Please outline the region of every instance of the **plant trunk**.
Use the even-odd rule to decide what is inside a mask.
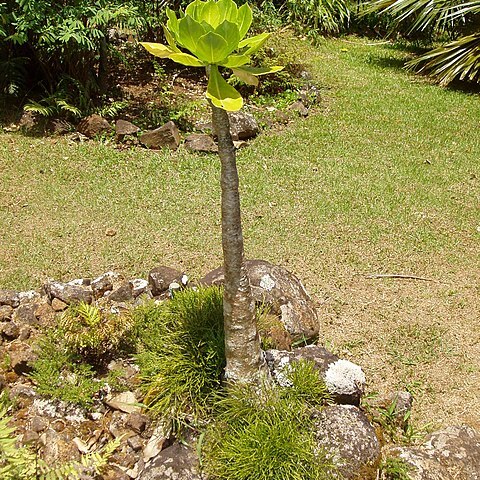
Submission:
[[[227,381],[236,382],[247,382],[258,379],[260,372],[266,368],[262,353],[256,324],[254,304],[249,281],[244,261],[243,240],[240,210],[239,185],[235,150],[230,132],[230,126],[227,112],[212,105],[212,123],[218,137],[218,146],[221,163],[221,190],[222,242],[224,261],[225,282],[224,295],[224,316],[226,363],[225,376]]]

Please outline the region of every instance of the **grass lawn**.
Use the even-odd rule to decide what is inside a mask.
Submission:
[[[323,86],[322,111],[279,131],[264,134],[239,153],[239,158],[246,255],[284,265],[300,277],[319,302],[323,343],[340,355],[359,363],[366,370],[370,392],[407,388],[415,394],[414,417],[419,425],[430,420],[436,426],[464,422],[480,427],[478,390],[480,386],[480,247],[480,103],[478,95],[442,89],[399,69],[408,52],[385,45],[369,45],[361,39],[327,40],[315,50],[303,43],[296,44],[300,58],[309,58],[312,72]],[[119,151],[98,143],[72,144],[57,138],[36,139],[0,133],[0,288],[37,288],[45,278],[68,279],[96,275],[113,268],[130,277],[144,274],[159,263],[183,269],[195,278],[221,264],[219,162],[215,156],[193,155],[181,149],[174,153],[139,150]],[[368,274],[402,274],[424,277],[429,280],[368,278]],[[115,229],[116,235],[106,236],[106,229]]]

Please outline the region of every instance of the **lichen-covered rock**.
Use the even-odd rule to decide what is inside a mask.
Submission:
[[[265,352],[267,363],[275,379],[281,384],[285,376],[285,369],[293,362],[297,362],[301,360],[308,360],[313,362],[321,377],[325,382],[328,389],[333,398],[337,403],[346,404],[359,405],[361,397],[364,391],[366,381],[365,376],[361,368],[349,361],[340,359],[323,347],[311,345],[305,347],[294,349],[293,351],[269,350]]]
[[[337,469],[332,474],[332,479],[340,478],[344,480],[354,479],[369,480],[374,480],[380,459],[380,444],[374,429],[363,412],[355,406],[349,405],[332,405],[320,411],[316,420],[316,437],[319,448],[323,449]]]
[[[230,131],[233,139],[236,140],[244,140],[252,138],[258,135],[260,131],[259,125],[255,119],[251,114],[241,111],[237,111],[235,112],[229,112]],[[212,132],[216,135],[216,131]]]
[[[56,298],[67,304],[83,302],[90,303],[93,301],[93,292],[91,287],[86,285],[76,284],[72,282],[67,283],[63,283],[55,281],[51,281],[44,285],[44,289],[51,302],[55,298]]]
[[[282,267],[273,265],[263,260],[247,260],[245,264],[251,285],[253,298],[257,304],[266,306],[270,314],[277,315],[292,338],[292,341],[312,339],[319,334],[319,323],[314,303],[306,291],[301,281],[294,275]],[[223,266],[207,274],[199,283],[206,285],[221,285],[224,281]]]
[[[107,292],[112,291],[115,287],[120,285],[125,279],[119,274],[115,272],[109,271],[92,280],[90,285],[92,289],[95,298],[97,299],[103,296]]]
[[[13,320],[19,324],[23,324],[34,325],[38,324],[37,318],[35,312],[37,305],[33,304],[24,304],[16,308],[13,316]]]
[[[210,135],[202,134],[190,134],[185,139],[185,147],[187,150],[194,151],[210,153],[214,153],[218,152],[218,147]]]
[[[11,290],[0,290],[0,306],[6,305],[11,307],[14,308],[18,307],[20,303],[20,300],[18,292]]]
[[[3,322],[11,320],[14,310],[10,305],[3,305],[1,306],[0,307],[0,322]]]
[[[396,447],[389,450],[388,455],[398,457],[410,466],[409,475],[412,480],[480,480],[480,436],[472,427],[464,426],[453,426],[429,435],[425,443],[419,446],[403,447]]]
[[[194,450],[190,447],[180,444],[175,444],[163,450],[154,458],[147,465],[138,475],[137,480],[202,480],[202,476],[200,472],[199,460]]]
[[[136,298],[143,293],[146,292],[149,285],[148,281],[144,279],[142,279],[136,278],[138,279],[134,279],[130,280],[130,284],[132,285],[132,294],[134,298]]]
[[[166,147],[176,151],[180,143],[180,135],[177,127],[171,120],[164,125],[156,129],[143,133],[139,138],[140,142],[148,148],[154,149],[158,149]]]
[[[157,296],[162,294],[168,291],[170,284],[175,283],[182,285],[186,285],[188,281],[187,276],[183,273],[175,269],[169,267],[163,266],[159,266],[152,269],[149,273],[148,277],[148,281],[151,291],[152,295]]]

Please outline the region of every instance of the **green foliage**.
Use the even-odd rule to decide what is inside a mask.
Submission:
[[[86,408],[91,407],[94,402],[94,398],[104,385],[104,382],[95,380],[93,366],[83,362],[80,354],[71,352],[66,345],[64,332],[59,329],[53,329],[37,342],[37,349],[38,358],[33,365],[33,370],[30,376],[37,386],[37,392],[43,395],[79,405]]]
[[[366,12],[378,11],[387,13],[395,18],[398,25],[406,21],[410,21],[410,31],[430,31],[434,33],[447,33],[452,41],[427,53],[408,63],[408,67],[429,74],[442,85],[447,85],[457,79],[480,83],[480,34],[478,30],[478,14],[480,14],[480,3],[476,1],[442,0],[374,0],[369,2]]]
[[[220,388],[223,369],[225,364],[223,324],[223,304],[222,291],[216,287],[196,290],[190,289],[177,293],[172,300],[159,305],[149,303],[135,310],[140,347],[136,359],[140,369],[141,387],[145,394],[144,401],[155,415],[162,415],[173,422],[174,429],[179,430],[185,423],[199,420],[210,409],[213,394]]]
[[[209,0],[205,1],[195,0],[186,7],[185,13],[181,12],[179,19],[171,9],[166,10],[168,18],[165,29],[165,35],[168,45],[145,42],[141,44],[151,53],[161,58],[169,58],[182,65],[207,68],[209,79],[206,96],[216,107],[231,111],[239,110],[243,104],[243,100],[239,92],[223,79],[218,66],[231,69],[234,75],[247,84],[258,85],[257,76],[279,71],[283,67],[257,68],[245,66],[250,62],[250,57],[260,49],[269,37],[268,32],[249,38],[244,38],[252,22],[252,10],[246,3],[239,8],[233,0]],[[191,54],[180,51],[179,46],[191,52]]]
[[[109,443],[99,451],[93,452],[82,456],[80,461],[74,461],[52,466],[48,465],[26,446],[18,446],[18,440],[14,435],[14,428],[8,426],[10,419],[4,409],[0,409],[0,477],[4,480],[72,480],[77,479],[86,474],[100,474],[107,463],[108,459],[121,442],[117,440]]]
[[[60,320],[60,328],[64,335],[65,342],[67,347],[71,352],[79,354],[88,359],[92,359],[99,362],[106,354],[110,355],[122,347],[122,342],[125,343],[127,337],[134,325],[134,318],[129,314],[114,314],[104,310],[97,306],[92,305],[82,302],[78,304],[72,304],[63,313]]]
[[[332,478],[333,466],[323,452],[316,446],[314,425],[312,419],[312,406],[322,406],[326,402],[325,388],[317,373],[313,371],[309,363],[293,364],[289,375],[293,385],[289,387],[280,387],[267,383],[262,386],[236,385],[229,388],[227,394],[216,402],[216,421],[207,431],[202,449],[204,470],[214,478],[220,478],[224,480],[271,480],[279,478],[286,480],[316,480]],[[313,391],[309,393],[305,390],[313,386]]]
[[[379,469],[379,480],[411,480],[409,473],[411,469],[409,465],[399,458],[390,457],[381,462]]]

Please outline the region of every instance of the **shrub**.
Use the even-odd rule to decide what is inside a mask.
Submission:
[[[196,290],[190,289],[177,293],[172,300],[159,305],[149,303],[137,309],[134,314],[137,321],[138,336],[140,345],[136,359],[140,368],[141,387],[145,393],[144,401],[150,408],[153,414],[165,416],[173,422],[174,430],[178,431],[187,423],[200,420],[210,408],[214,392],[220,388],[222,374],[225,364],[223,321],[223,306],[222,291],[216,287]]]

